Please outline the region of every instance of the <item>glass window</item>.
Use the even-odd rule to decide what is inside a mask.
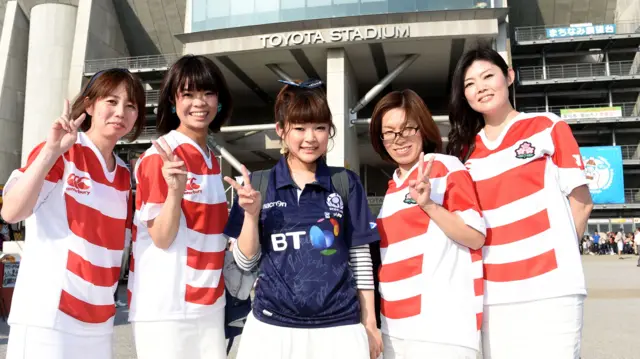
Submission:
[[[206,16],[209,20],[209,18],[227,17],[230,15],[230,0],[208,0],[207,3]]]
[[[192,0],[192,21],[195,22],[201,22],[205,20],[206,20],[206,18],[207,0]]]
[[[233,0],[231,3],[231,15],[251,14],[255,12],[254,5],[254,0]]]

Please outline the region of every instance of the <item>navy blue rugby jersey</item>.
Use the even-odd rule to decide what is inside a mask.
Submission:
[[[257,319],[272,325],[302,328],[321,328],[360,323],[360,309],[354,277],[349,264],[349,248],[379,241],[379,236],[373,216],[368,207],[366,195],[358,176],[348,170],[350,185],[348,199],[342,199],[331,183],[330,169],[323,160],[319,160],[316,173],[316,182],[306,185],[298,199],[298,188],[291,176],[284,156],[272,170],[260,217],[260,239],[262,255],[253,312]],[[235,201],[224,233],[236,239],[240,234],[244,218],[244,211]]]

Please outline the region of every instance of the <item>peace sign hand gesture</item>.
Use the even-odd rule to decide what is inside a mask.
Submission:
[[[185,164],[176,154],[175,155],[164,138],[160,138],[159,143],[153,140],[153,144],[163,161],[162,173],[165,180],[170,191],[181,196],[185,190],[187,179],[187,173]]]
[[[85,113],[82,114],[77,118],[73,120],[70,119],[70,110],[69,101],[65,100],[62,115],[55,120],[49,132],[45,145],[45,147],[58,155],[61,155],[70,149],[77,140],[78,129],[86,117]]]
[[[260,211],[261,203],[261,193],[253,189],[250,182],[249,174],[245,166],[242,166],[243,185],[241,185],[228,176],[223,178],[227,183],[235,189],[238,194],[238,203],[245,212],[244,213],[253,217],[257,217]]]
[[[430,197],[431,192],[430,173],[433,165],[434,157],[432,154],[426,164],[424,162],[424,155],[422,152],[419,157],[418,166],[418,174],[416,180],[409,180],[409,194],[425,212],[435,206],[435,202],[432,201]]]

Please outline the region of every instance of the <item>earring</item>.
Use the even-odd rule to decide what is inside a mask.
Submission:
[[[222,104],[218,104],[217,109],[217,113],[221,112],[222,108]]]
[[[172,106],[171,111],[174,115],[176,113],[176,109],[175,106]]]
[[[281,145],[280,154],[285,155],[289,152],[289,151],[288,147],[284,141],[283,141]]]

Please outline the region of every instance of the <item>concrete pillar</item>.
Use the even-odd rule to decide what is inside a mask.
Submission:
[[[503,58],[508,65],[512,66],[510,55],[510,44],[508,22],[503,22],[498,25],[498,34],[494,42],[494,48]]]
[[[609,53],[607,52],[604,53],[605,61],[605,75],[607,76],[611,76],[610,64],[609,57]]]
[[[547,79],[547,75],[546,58],[545,52],[543,49],[542,54],[542,63],[543,79],[545,80]]]
[[[612,91],[610,87],[608,90],[609,107],[612,107],[613,105],[613,100]]]
[[[350,119],[356,115],[350,115],[350,109],[358,102],[357,86],[354,72],[344,48],[333,48],[327,50],[327,96],[329,104],[333,117],[333,122],[336,127],[336,134],[329,146],[330,151],[327,155],[327,163],[331,166],[342,166],[358,173],[360,168],[357,133],[355,129],[350,123]]]
[[[545,112],[549,112],[549,100],[548,95],[545,91],[545,97],[544,95],[545,101]]]
[[[37,5],[32,8],[30,20],[30,30],[28,53],[25,104],[24,127],[22,149],[22,163],[25,164],[30,152],[36,145],[45,140],[52,123],[62,112],[64,100],[67,95],[70,66],[72,54],[77,8],[72,5],[48,3]]]
[[[26,82],[26,68],[29,36],[29,22],[26,16],[16,1],[8,1],[6,5],[0,40],[0,185],[5,183],[12,171],[20,166],[20,157],[23,127],[24,109],[24,97]]]

